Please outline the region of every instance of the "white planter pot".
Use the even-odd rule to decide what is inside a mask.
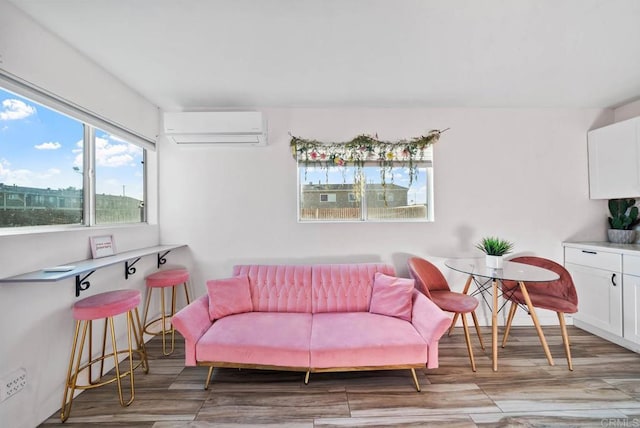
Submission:
[[[608,229],[608,236],[609,242],[615,243],[628,244],[635,242],[636,230]]]
[[[503,267],[503,256],[486,255],[485,258],[486,263],[486,267],[494,269],[502,269]]]

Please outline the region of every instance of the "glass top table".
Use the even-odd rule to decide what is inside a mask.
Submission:
[[[468,293],[471,282],[475,283],[480,293],[491,291],[492,303],[487,302],[492,310],[492,354],[493,370],[497,372],[497,360],[498,354],[497,350],[498,304],[498,298],[502,290],[498,285],[504,281],[512,281],[517,283],[525,301],[549,364],[554,365],[548,346],[535,311],[526,288],[526,282],[551,282],[559,279],[559,275],[553,271],[539,267],[517,262],[504,261],[502,269],[487,268],[484,257],[478,258],[449,259],[445,261],[445,266],[455,271],[470,275],[469,276],[463,290],[464,295]]]
[[[485,266],[485,258],[465,258],[463,259],[451,259],[444,262],[447,267],[456,271],[479,277],[490,279],[532,282],[547,282],[554,281],[559,279],[559,275],[553,271],[535,266],[504,260],[502,269],[495,269]]]

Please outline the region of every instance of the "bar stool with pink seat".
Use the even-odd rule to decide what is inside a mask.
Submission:
[[[175,348],[175,330],[171,322],[171,317],[176,313],[176,287],[183,285],[187,304],[190,303],[188,288],[189,273],[187,269],[181,268],[176,268],[159,271],[146,277],[147,295],[145,307],[143,326],[143,332],[150,335],[162,335],[162,347],[163,355],[167,356],[172,354]],[[161,294],[161,312],[158,318],[148,321],[148,314],[151,295],[153,289],[159,289]],[[169,287],[172,289],[171,308],[171,312],[167,313],[165,302],[165,294],[164,290]],[[167,333],[171,333],[171,347],[167,351],[166,338]],[[152,331],[151,327],[159,322],[161,325],[160,331]],[[167,322],[172,326],[167,329]]]
[[[137,290],[115,290],[94,295],[83,299],[75,303],[73,307],[73,316],[76,321],[76,325],[61,410],[61,422],[68,420],[76,389],[90,389],[116,382],[120,404],[125,407],[131,404],[135,397],[134,370],[141,366],[146,374],[148,371],[148,363],[142,335],[142,327],[138,311],[138,306],[141,301],[141,293]],[[117,346],[114,317],[126,313],[127,325],[128,348],[119,350]],[[102,343],[102,351],[100,356],[94,358],[92,349],[93,335],[92,331],[93,320],[105,319]],[[104,375],[104,360],[113,357],[115,375],[106,379],[101,379]],[[130,397],[126,402],[123,395],[122,386],[122,379],[130,376]],[[119,369],[118,355],[126,352],[129,365],[128,369],[124,372]],[[94,381],[92,374],[92,366],[100,362],[100,377]],[[112,352],[106,355],[107,328],[110,328]],[[88,380],[86,384],[78,384],[79,374],[86,369]],[[88,362],[81,364],[88,335]],[[139,361],[134,364],[133,357],[135,352],[139,357]]]

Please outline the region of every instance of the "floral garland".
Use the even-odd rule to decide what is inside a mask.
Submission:
[[[381,177],[383,186],[387,170],[398,162],[409,168],[410,185],[417,176],[417,170],[414,162],[424,160],[426,149],[439,140],[440,135],[447,130],[432,130],[426,135],[407,140],[402,140],[395,142],[383,141],[368,135],[359,135],[350,141],[339,143],[323,143],[316,140],[303,139],[292,135],[290,145],[293,158],[306,166],[316,164],[327,170],[331,167],[352,165],[356,167],[356,174],[360,174],[360,169],[369,161],[377,161],[381,169]]]

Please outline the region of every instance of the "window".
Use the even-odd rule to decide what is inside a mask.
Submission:
[[[385,180],[381,178],[383,168],[377,165],[368,165],[358,169],[352,166],[344,166],[328,167],[298,164],[299,201],[298,208],[299,222],[357,221],[432,221],[432,168],[430,162],[416,162],[415,175],[411,181],[409,168],[401,165],[384,168]]]
[[[26,226],[63,225],[88,225],[141,222],[145,221],[144,208],[145,182],[144,149],[121,138],[4,89],[0,88],[0,227],[6,228]]]
[[[320,194],[320,202],[336,202],[336,194]]]

